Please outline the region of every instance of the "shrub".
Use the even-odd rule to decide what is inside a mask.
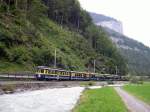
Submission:
[[[95,85],[95,82],[91,81],[87,82],[83,82],[79,84],[82,86],[86,86],[86,87]]]
[[[7,50],[7,55],[9,59],[9,61],[19,63],[17,64],[22,64],[30,60],[31,60],[31,55],[29,51],[27,50],[28,49],[23,46],[18,46],[16,47],[11,48],[8,52]]]
[[[143,84],[143,82],[142,78],[134,76],[130,78],[130,83],[137,84]]]
[[[114,84],[114,82],[110,80],[106,82],[108,83],[106,84]]]
[[[89,86],[93,86],[94,84],[95,83],[90,81],[88,84]]]
[[[6,93],[13,93],[15,90],[15,86],[13,85],[4,85],[3,87],[2,85],[2,90]]]

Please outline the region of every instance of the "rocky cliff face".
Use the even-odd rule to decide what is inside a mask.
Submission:
[[[123,33],[122,29],[122,23],[113,18],[105,16],[100,14],[90,13],[90,14],[92,17],[94,23],[99,26],[99,25],[102,26],[112,41],[118,48],[118,49],[123,56],[126,60],[127,62],[128,68],[131,74],[140,75],[150,75],[150,68],[149,70],[150,62],[150,48],[137,41],[130,38],[122,34]]]
[[[122,23],[120,21],[116,21],[110,20],[112,21],[104,21],[96,23],[96,25],[100,26],[98,25],[109,28],[119,33],[123,34],[123,30]]]
[[[119,33],[123,34],[123,27],[122,22],[119,21],[113,18],[109,17],[99,14],[94,13],[90,13],[90,14],[93,19],[93,21],[96,25],[105,27],[115,31]]]
[[[111,39],[116,45],[119,49],[120,52],[124,57],[127,61],[128,67],[129,70],[131,74],[140,75],[149,75],[150,73],[150,68],[149,70],[150,62],[150,57],[149,59],[150,53],[150,48],[149,48],[141,43],[126,36],[107,28],[105,28],[105,30],[108,34]]]

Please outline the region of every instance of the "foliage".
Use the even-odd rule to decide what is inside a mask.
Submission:
[[[121,70],[120,74],[122,75],[126,74],[125,65],[124,61],[119,54],[116,48],[108,38],[108,37],[102,29],[103,28],[97,28],[92,22],[91,18],[87,12],[81,8],[79,2],[76,0],[14,0],[2,0],[0,3],[1,7],[0,8],[0,59],[2,63],[0,70],[4,72],[4,64],[8,63],[7,64],[8,71],[11,65],[15,65],[25,66],[22,68],[32,68],[39,65],[48,66],[53,67],[54,61],[54,54],[55,48],[57,51],[57,67],[66,69],[70,70],[91,71],[93,70],[93,60],[96,59],[96,72],[110,73],[114,74],[116,65]]]
[[[114,84],[114,82],[110,80],[106,82],[108,83],[106,84],[110,84],[110,85]]]
[[[149,70],[150,62],[150,57],[149,59],[150,53],[150,48],[146,47],[146,46],[139,42],[116,32],[109,29],[106,29],[105,27],[106,32],[108,33],[110,37],[113,37],[116,41],[116,39],[119,40],[116,44],[117,44],[118,47],[119,45],[119,50],[122,56],[123,56],[127,63],[129,72],[130,72],[130,74],[141,76],[144,75],[142,76],[146,75],[145,76],[150,74],[150,68]]]
[[[107,87],[103,87],[105,88],[90,90],[85,90],[83,94],[80,99],[79,103],[78,104],[73,110],[73,112],[127,112],[127,110],[124,104],[121,99],[117,94],[113,88]]]
[[[84,31],[84,30],[88,25],[92,23],[91,19],[89,15],[86,11],[82,10],[78,1],[79,0],[60,0],[62,1],[58,0],[44,0],[45,3],[48,8],[48,17],[53,20],[60,24],[61,25],[65,24],[66,25],[70,28],[72,29],[73,28],[77,28],[83,31]]]
[[[134,84],[143,84],[143,82],[139,77],[133,76],[130,78],[130,82]]]

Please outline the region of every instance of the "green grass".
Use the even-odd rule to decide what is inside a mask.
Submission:
[[[141,99],[146,102],[150,104],[150,83],[146,82],[143,84],[131,84],[124,86],[124,89],[127,91],[140,99]]]
[[[109,87],[105,87],[105,88],[90,90],[88,90],[84,91],[83,95],[82,95],[78,104],[73,110],[73,112],[127,112],[127,110],[125,106],[120,97],[119,97],[114,89]]]

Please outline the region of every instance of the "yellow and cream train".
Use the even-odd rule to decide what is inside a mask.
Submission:
[[[120,76],[116,75],[102,74],[87,72],[70,71],[60,69],[56,69],[43,66],[38,66],[36,69],[36,74],[35,76],[37,80],[81,80],[85,81],[92,80],[98,80],[96,81],[102,80],[100,81],[109,80],[126,80],[125,77]]]

